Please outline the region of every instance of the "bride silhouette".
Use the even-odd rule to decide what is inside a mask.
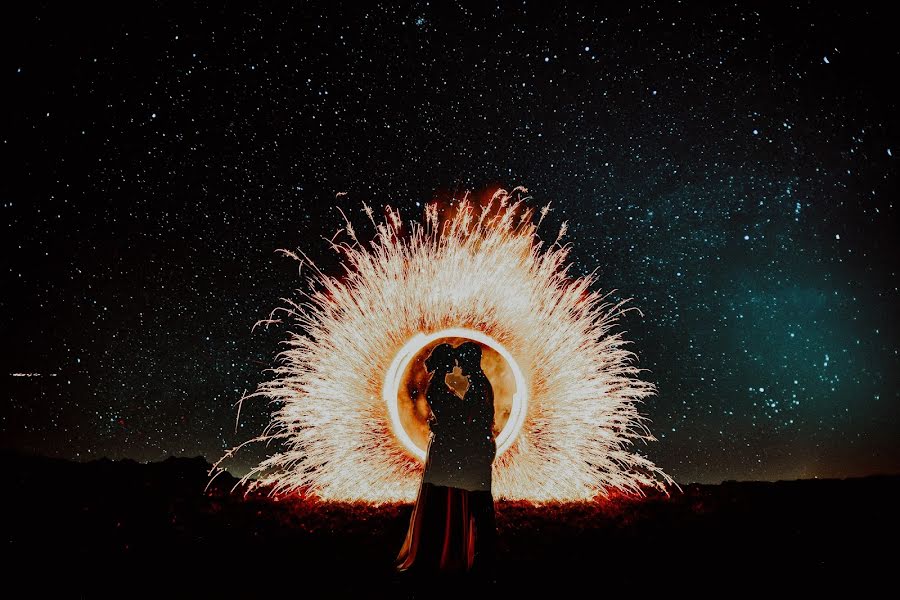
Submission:
[[[397,570],[427,573],[446,572],[491,571],[496,533],[493,499],[491,492],[491,471],[496,449],[493,431],[494,403],[492,386],[481,368],[481,347],[473,342],[465,342],[455,349],[445,342],[436,346],[425,361],[425,367],[432,375],[425,395],[431,411],[429,425],[431,430],[423,476],[405,540],[396,561]],[[447,378],[456,368],[469,380],[462,398],[448,385]]]

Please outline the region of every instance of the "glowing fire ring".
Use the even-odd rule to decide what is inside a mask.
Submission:
[[[511,447],[521,430],[525,419],[527,404],[527,385],[521,369],[510,353],[501,344],[491,337],[481,332],[464,328],[451,328],[428,334],[419,333],[406,343],[397,354],[387,372],[383,387],[383,398],[386,403],[395,435],[409,452],[423,462],[426,457],[426,451],[414,442],[404,428],[400,420],[398,399],[402,376],[410,362],[426,345],[438,339],[457,337],[470,339],[485,344],[500,354],[510,367],[515,379],[516,387],[508,420],[496,439],[498,457]]]

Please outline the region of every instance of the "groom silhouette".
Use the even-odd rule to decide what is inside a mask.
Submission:
[[[494,505],[492,493],[492,467],[496,452],[496,445],[493,431],[494,419],[494,397],[492,385],[481,367],[482,349],[477,343],[470,341],[462,344],[456,350],[457,360],[463,375],[469,378],[469,387],[465,396],[467,412],[465,452],[468,474],[469,504],[475,523],[475,554],[473,570],[488,573],[492,570],[495,556],[496,532]]]

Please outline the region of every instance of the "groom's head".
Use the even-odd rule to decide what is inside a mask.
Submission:
[[[463,374],[467,376],[473,372],[481,370],[481,365],[482,351],[480,346],[475,342],[469,341],[460,345],[456,350],[457,362],[462,370]]]

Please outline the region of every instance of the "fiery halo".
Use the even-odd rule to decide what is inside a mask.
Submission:
[[[399,212],[387,206],[384,222],[376,222],[371,207],[363,206],[377,234],[364,246],[348,218],[344,230],[350,241],[330,243],[341,255],[344,273],[340,278],[323,273],[301,252],[282,251],[313,269],[302,301],[287,300],[264,324],[291,322],[300,330],[291,333],[273,371],[274,377],[245,398],[266,397],[275,404],[271,423],[261,435],[247,442],[275,442],[277,450],[243,478],[251,490],[262,485],[275,494],[301,490],[327,500],[379,502],[414,500],[422,467],[416,444],[403,439],[403,428],[395,415],[397,371],[412,345],[452,332],[492,346],[515,366],[517,387],[522,394],[500,436],[494,468],[494,497],[538,502],[584,500],[615,491],[640,494],[647,488],[664,489],[672,479],[634,448],[635,441],[654,441],[637,406],[656,390],[639,376],[640,372],[621,332],[613,330],[626,302],[609,303],[608,295],[591,289],[597,278],[568,276],[568,246],[560,243],[566,232],[565,222],[549,247],[536,233],[550,206],[544,206],[536,223],[522,187],[510,192],[501,189],[479,207],[467,196],[455,203],[453,215],[442,217],[437,202],[426,205],[424,223],[410,222],[406,232]]]
[[[405,448],[415,457],[424,462],[426,455],[425,449],[411,439],[400,419],[398,397],[403,374],[415,354],[431,342],[445,338],[466,338],[488,346],[501,355],[509,365],[515,379],[516,390],[512,397],[511,415],[496,438],[497,449],[496,454],[498,458],[512,446],[521,430],[526,417],[528,385],[520,367],[514,358],[499,342],[479,331],[461,328],[453,328],[432,333],[428,335],[420,333],[415,336],[397,353],[385,377],[382,394],[390,416],[393,431]]]

